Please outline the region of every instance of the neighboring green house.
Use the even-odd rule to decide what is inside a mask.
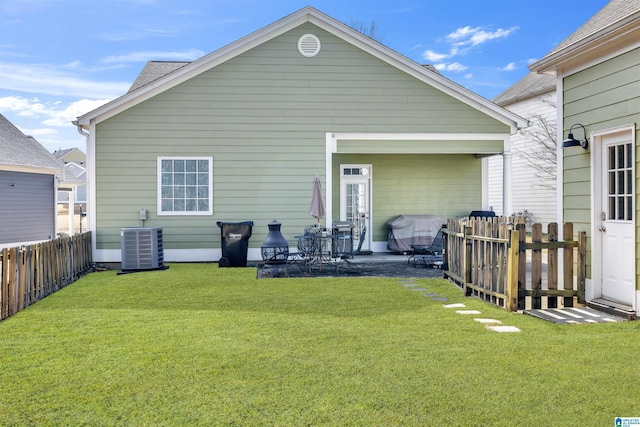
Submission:
[[[509,143],[511,135],[527,124],[525,120],[449,80],[432,69],[416,63],[355,30],[314,9],[305,8],[191,63],[149,63],[127,94],[78,118],[77,124],[87,135],[88,199],[89,228],[94,231],[94,259],[99,262],[120,261],[120,232],[123,227],[140,226],[140,209],[147,210],[146,226],[163,226],[164,254],[166,261],[216,261],[221,257],[220,231],[215,222],[254,221],[248,259],[260,259],[260,247],[268,231],[267,224],[274,219],[281,221],[283,234],[294,246],[294,236],[317,220],[308,214],[315,175],[322,179],[327,215],[322,221],[327,226],[338,220],[350,220],[368,228],[362,250],[387,251],[387,221],[398,214],[434,214],[443,218],[468,215],[470,211],[488,208],[486,156],[505,153],[505,170],[510,171]]]
[[[572,222],[588,233],[587,277],[586,296],[589,303],[596,306],[615,308],[640,315],[640,289],[638,285],[639,262],[638,198],[637,176],[640,111],[640,0],[613,0],[551,52],[530,67],[532,71],[540,73],[553,73],[557,75],[560,142],[571,132],[576,140],[588,139],[587,150],[580,146],[561,149],[558,159],[561,186],[558,191],[563,217],[560,221]]]

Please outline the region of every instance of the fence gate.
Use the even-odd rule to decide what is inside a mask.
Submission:
[[[558,241],[558,226],[555,222],[548,225],[547,238],[543,239],[542,224],[533,224],[529,238],[523,218],[497,217],[489,218],[449,219],[445,230],[446,266],[445,276],[464,289],[466,295],[472,295],[500,306],[510,311],[530,309],[570,307],[577,303],[584,303],[584,293],[586,262],[586,232],[579,232],[577,240]],[[573,225],[567,222],[564,226],[564,236],[573,236]],[[559,274],[560,257],[562,257],[564,270]]]

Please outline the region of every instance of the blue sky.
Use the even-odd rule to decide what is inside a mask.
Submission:
[[[379,41],[416,62],[434,64],[444,76],[491,100],[528,73],[527,65],[544,56],[605,5],[606,0],[256,0],[0,0],[0,112],[25,133],[33,136],[50,151],[74,147],[85,149],[85,141],[70,122],[80,115],[125,93],[148,60],[169,60],[192,61],[302,8],[310,5],[348,25],[368,27],[375,22]]]

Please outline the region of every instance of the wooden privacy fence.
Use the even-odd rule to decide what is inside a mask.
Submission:
[[[449,219],[444,231],[446,264],[445,276],[463,288],[466,295],[473,295],[511,311],[531,309],[573,306],[575,298],[579,303],[584,303],[586,260],[586,232],[579,232],[577,240],[558,241],[558,226],[555,222],[548,225],[547,238],[543,239],[542,224],[532,224],[531,240],[527,240],[526,227],[521,218],[489,218]],[[573,237],[573,223],[564,223],[563,235]],[[564,270],[559,275],[560,259]],[[542,262],[545,256],[547,263]],[[577,279],[574,285],[574,275]]]
[[[0,249],[0,321],[16,313],[78,279],[82,275],[90,271],[92,266],[91,246],[91,232],[70,236],[28,246]]]

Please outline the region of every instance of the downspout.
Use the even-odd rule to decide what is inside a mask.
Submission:
[[[89,133],[82,132],[84,131],[83,130],[82,125],[80,125],[79,126],[78,121],[72,121],[72,125],[73,124],[77,127],[78,133],[84,136],[86,140],[88,143]]]

